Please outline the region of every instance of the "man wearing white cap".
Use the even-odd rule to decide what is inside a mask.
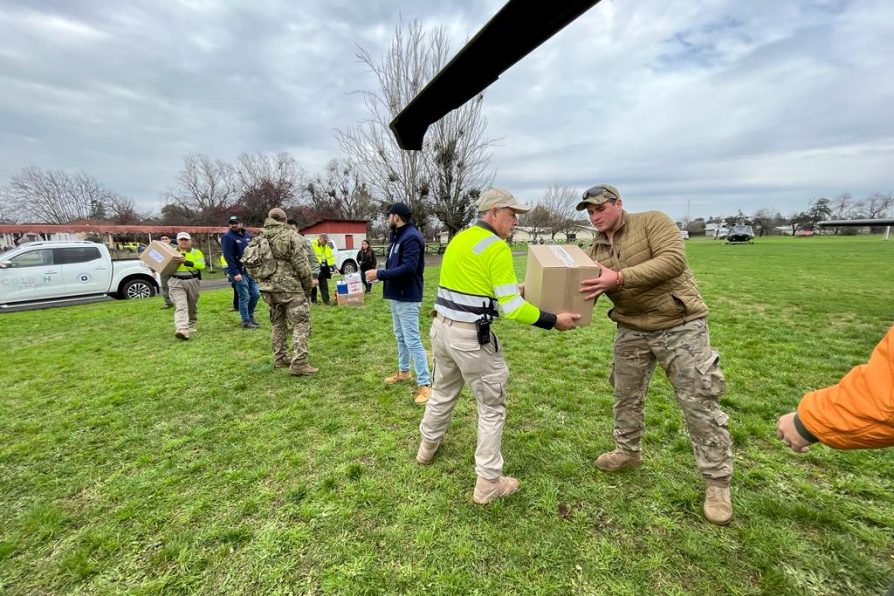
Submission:
[[[453,409],[465,383],[469,384],[478,406],[478,436],[474,467],[478,476],[472,500],[478,504],[485,504],[518,491],[518,479],[502,476],[501,436],[506,414],[505,392],[508,375],[501,344],[490,328],[490,322],[502,313],[506,318],[545,329],[571,330],[581,314],[545,312],[525,301],[515,275],[511,250],[505,240],[511,236],[518,222],[517,215],[531,210],[505,190],[492,188],[482,193],[478,202],[479,222],[453,237],[443,258],[435,307],[437,314],[431,328],[432,349],[435,363],[432,391],[420,428],[421,442],[416,458],[418,463],[427,464],[431,462],[450,423]]]
[[[170,295],[175,307],[174,319],[175,331],[175,337],[182,340],[190,340],[190,331],[195,331],[197,324],[197,304],[199,296],[199,272],[205,268],[205,262],[203,254],[198,248],[192,248],[191,237],[188,232],[179,232],[176,237],[180,255],[174,259],[181,264],[171,276],[169,282]]]

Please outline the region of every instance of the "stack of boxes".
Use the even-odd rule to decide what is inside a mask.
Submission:
[[[345,276],[345,280],[337,282],[336,287],[337,291],[336,298],[338,305],[353,306],[362,306],[364,303],[364,287],[361,278],[360,273],[352,273]]]

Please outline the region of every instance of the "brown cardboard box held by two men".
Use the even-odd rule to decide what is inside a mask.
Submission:
[[[176,271],[179,266],[173,259],[179,255],[178,249],[171,245],[157,240],[153,240],[140,255],[140,259],[151,269],[159,274],[168,275]]]
[[[594,299],[586,300],[579,291],[582,280],[598,277],[601,270],[580,247],[573,245],[529,245],[525,283],[525,299],[543,309],[554,313],[567,312],[577,313],[582,316],[577,322],[577,326],[586,326],[590,324]]]

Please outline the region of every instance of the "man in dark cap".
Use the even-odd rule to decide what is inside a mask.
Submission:
[[[228,230],[221,239],[223,254],[227,264],[226,270],[228,278],[234,289],[238,294],[239,301],[238,306],[242,322],[242,327],[248,329],[255,329],[261,326],[254,320],[254,313],[260,294],[257,281],[247,272],[241,261],[242,255],[251,238],[251,234],[245,229],[238,216],[232,215],[228,221]]]
[[[617,448],[599,456],[595,463],[600,470],[610,472],[639,466],[641,462],[640,445],[644,429],[644,400],[656,362],[664,369],[685,417],[697,466],[708,484],[703,508],[706,519],[716,524],[727,524],[732,518],[730,490],[733,460],[727,415],[720,409],[719,401],[725,387],[724,377],[719,367],[719,355],[710,345],[707,322],[708,310],[689,267],[679,229],[670,217],[658,211],[626,213],[618,188],[601,183],[585,191],[577,207],[578,211],[586,210],[597,233],[588,255],[602,268],[599,277],[582,281],[581,291],[590,299],[605,293],[614,305],[608,315],[616,324],[611,380],[614,394],[614,438]]]
[[[424,278],[424,239],[411,220],[411,211],[408,205],[398,202],[388,210],[388,221],[392,234],[384,269],[371,269],[366,272],[367,283],[378,279],[383,281],[383,297],[390,301],[393,323],[393,330],[397,340],[398,352],[398,371],[384,380],[388,385],[411,380],[410,368],[411,360],[416,372],[416,388],[413,395],[416,404],[426,404],[431,394],[431,378],[427,356],[419,331],[419,316],[421,308]]]

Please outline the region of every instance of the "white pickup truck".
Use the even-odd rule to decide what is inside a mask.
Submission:
[[[19,303],[29,302],[58,301],[92,295],[107,295],[120,299],[140,299],[154,296],[158,288],[158,281],[154,273],[139,260],[113,261],[106,246],[96,243],[84,241],[40,241],[26,243],[0,254],[0,309]]]

